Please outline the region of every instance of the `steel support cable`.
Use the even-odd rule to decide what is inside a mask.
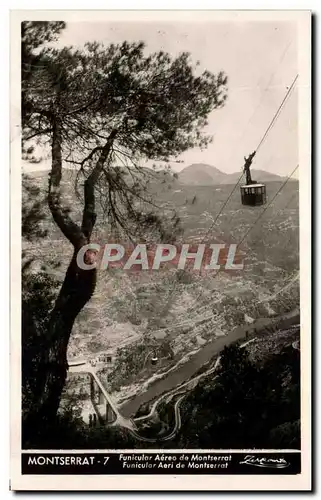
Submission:
[[[300,271],[295,272],[291,274],[291,275],[286,281],[285,285],[279,290],[278,291],[271,294],[267,297],[257,302],[256,304],[265,303],[263,302],[268,302],[273,299],[281,293],[287,289],[299,279],[300,275]],[[169,329],[174,329],[181,326],[182,325],[182,321],[178,322],[170,325]],[[207,319],[211,319],[215,317],[215,315],[213,315]],[[196,300],[198,299],[200,295],[199,295]]]
[[[298,164],[282,184],[266,207],[265,207],[251,226],[245,233],[240,241],[239,245],[244,241],[250,232],[257,223],[268,209],[276,198],[277,196],[282,190],[299,167],[299,164]],[[290,276],[288,283],[283,287],[277,293],[271,294],[270,298],[263,299],[257,303],[266,302],[271,299],[278,295],[284,290],[285,290],[293,283],[299,278],[299,270],[294,278]],[[175,280],[171,295],[169,298],[170,299],[174,292],[176,288],[177,284],[177,280]],[[221,268],[216,271],[213,277],[216,277],[221,270]],[[172,329],[180,325],[180,323],[172,325]],[[198,300],[202,294],[202,291],[195,300]]]
[[[244,134],[244,132],[253,119],[257,111],[261,105],[263,101],[265,93],[270,86],[273,79],[275,75],[277,70],[275,70],[272,74],[271,78],[269,79],[268,83],[263,92],[263,95],[259,102],[255,108],[246,125],[243,129],[243,133],[241,135],[239,139],[241,140]],[[221,208],[221,209],[217,217],[216,217],[209,230],[215,225],[218,218],[226,206],[228,202],[229,202],[241,180],[243,175],[243,171],[238,180],[228,198]],[[292,43],[292,39],[291,41],[286,47],[283,53],[279,62],[279,66],[280,65],[284,58],[284,57]],[[256,149],[256,152],[257,151],[263,142],[263,140],[261,140],[259,145]],[[206,233],[205,237],[206,237],[208,233]],[[230,155],[230,159],[231,157],[233,155]]]
[[[278,216],[282,211],[286,210],[291,203],[294,199],[296,197],[297,193],[294,193],[289,200],[286,205],[282,208],[281,208],[277,214]],[[237,212],[234,212],[229,221],[227,225],[230,226],[231,223],[234,217]]]
[[[279,106],[270,123],[260,141],[255,151],[257,152],[267,137],[270,131],[274,125],[282,110],[289,96],[293,89],[298,78],[298,74],[294,79],[285,96]],[[204,241],[215,225],[222,212],[233,195],[241,180],[243,175],[243,171],[237,182],[230,193],[228,197],[225,201],[213,222],[202,239],[202,244]],[[177,285],[177,278],[176,278],[171,292],[168,297],[167,302],[167,307],[169,301],[174,293]],[[274,197],[264,210],[264,213],[274,199]],[[296,169],[298,168],[298,164],[290,176],[291,177]],[[281,189],[285,185],[283,182]],[[218,274],[219,270],[214,276],[214,277]],[[244,242],[244,236],[242,240]],[[199,294],[198,298],[202,294]],[[285,181],[287,182],[289,178]],[[201,275],[201,269],[200,272]]]
[[[298,76],[297,74],[281,103],[277,111],[271,121],[268,127],[258,145],[255,151],[256,151],[260,148],[274,124],[280,113],[286,101],[296,82]],[[215,225],[222,212],[230,200],[239,184],[243,176],[243,172],[242,172],[237,182],[234,186],[227,199],[226,199],[216,217],[204,236],[202,242],[203,244],[205,239]],[[167,302],[167,307],[169,301],[174,293],[177,285],[177,280],[175,272],[175,278],[174,285],[171,292],[168,297]],[[281,62],[288,49],[291,44],[291,42],[286,48],[281,58]],[[256,108],[249,120],[250,123],[256,111]],[[269,82],[273,79],[274,75],[273,73],[271,80]]]
[[[298,168],[300,164],[297,164],[297,165],[291,173],[282,184],[273,197],[262,211],[254,222],[247,231],[246,231],[241,240],[238,244],[239,245],[244,241],[250,232],[257,223],[268,209],[271,205],[277,196],[285,186],[290,179]],[[221,270],[221,268],[219,268],[215,274],[214,273],[213,278],[215,278]],[[197,301],[202,294],[202,292],[201,291],[195,300]]]
[[[271,205],[278,195],[282,190],[299,167],[299,164],[298,164],[282,184],[266,207],[265,207],[251,226],[245,233],[240,241],[239,245],[244,241],[250,232]],[[271,294],[269,298],[264,299],[258,302],[258,304],[263,302],[267,302],[272,299],[286,289],[299,278],[299,270],[296,275],[290,277],[288,283],[283,287],[277,293]],[[221,268],[216,271],[213,277],[216,277],[221,270]],[[174,286],[172,290],[172,295],[177,285],[177,281],[175,281]],[[180,325],[180,323],[172,325],[172,329]],[[197,301],[202,294],[202,291],[195,300]]]
[[[255,151],[257,152],[258,151],[265,140],[268,134],[274,125],[277,119],[280,114],[285,103],[293,89],[297,80],[299,75],[297,74],[288,90],[279,107],[266,131],[258,145]]]
[[[221,213],[233,195],[241,180],[243,175],[243,171],[239,178],[232,191],[225,202],[224,203],[214,221],[203,238],[202,243],[204,243],[204,240],[216,223]],[[276,69],[272,74],[269,80],[267,85],[264,90],[262,97],[259,102],[257,106],[256,106],[247,123],[245,128],[244,128],[240,138],[242,138],[244,134],[244,130],[248,127],[249,123],[251,122],[257,111],[261,105],[264,98],[265,93],[269,87],[277,71]],[[292,39],[289,44],[286,47],[282,55],[278,64],[278,66],[280,65],[284,58],[288,50],[292,43]],[[261,143],[263,142],[262,140]]]
[[[246,130],[253,119],[257,111],[260,107],[261,106],[265,96],[265,94],[269,88],[277,72],[279,67],[283,60],[288,50],[292,43],[292,39],[289,44],[286,47],[278,63],[277,67],[273,73],[272,74],[265,88],[264,88],[262,96],[254,110],[247,123],[245,127],[243,127],[241,135],[236,139],[240,142],[243,137]],[[234,148],[232,153],[229,157],[229,159],[231,159],[234,152],[235,152],[236,148]]]
[[[238,245],[241,245],[242,243],[256,224],[261,218],[271,205],[276,198],[277,196],[285,186],[290,179],[299,167],[299,163],[297,165],[291,173],[282,184],[266,207],[264,207],[264,208],[255,221],[251,227],[246,231]]]
[[[277,119],[280,114],[285,103],[293,89],[296,82],[298,78],[297,74],[283,99],[271,121],[260,141],[255,151],[257,152],[260,148],[265,140],[268,134],[274,125]],[[222,212],[231,198],[239,184],[243,175],[243,171],[237,182],[226,200],[222,206],[210,227],[203,238],[203,243],[204,240],[215,225]]]
[[[256,154],[260,148],[265,140],[269,133],[272,129],[282,110],[283,106],[284,106],[287,99],[289,98],[292,91],[299,76],[300,75],[296,75],[284,98],[281,103],[277,111],[271,121],[263,136],[255,150]],[[209,230],[211,230],[211,229],[224,209],[233,194],[241,179],[243,175],[243,171],[241,175],[241,176],[234,187],[227,201],[222,207],[215,220]],[[233,215],[228,223],[230,224],[233,218]],[[205,237],[206,237],[208,233],[206,233]]]

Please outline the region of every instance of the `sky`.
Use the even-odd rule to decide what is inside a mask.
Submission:
[[[164,50],[175,56],[184,51],[189,51],[193,62],[200,61],[200,68],[216,73],[222,70],[228,75],[228,100],[223,108],[212,112],[209,116],[209,124],[205,131],[214,138],[206,150],[193,149],[186,152],[180,157],[183,163],[172,163],[172,169],[178,171],[193,163],[204,163],[212,165],[225,172],[230,173],[241,170],[244,156],[255,150],[297,73],[297,37],[296,24],[292,22],[257,21],[247,22],[242,21],[189,23],[183,22],[147,22],[127,21],[125,22],[69,22],[58,42],[59,46],[69,45],[82,46],[87,41],[99,41],[105,44],[129,41],[143,40],[146,44],[146,53]],[[289,174],[298,162],[298,95],[295,87],[274,126],[259,150],[252,167],[283,175]],[[37,168],[42,169],[46,166],[43,161]]]

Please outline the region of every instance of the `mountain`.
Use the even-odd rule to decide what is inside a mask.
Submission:
[[[193,164],[185,168],[179,173],[178,178],[179,182],[186,185],[209,185],[232,184],[237,182],[242,172],[236,172],[229,174],[223,172],[211,165],[199,163],[200,164]],[[264,182],[283,181],[284,177],[261,170],[252,169],[252,178],[258,182]]]
[[[193,164],[185,168],[179,173],[178,178],[180,182],[184,184],[195,185],[207,185],[224,184],[227,174],[223,173],[217,168],[210,165],[200,163],[198,164]]]
[[[173,187],[178,183],[186,185],[202,186],[221,185],[235,184],[240,179],[241,171],[230,174],[224,173],[217,168],[207,164],[197,163],[188,166],[178,173],[177,180],[173,174],[164,169],[160,170],[154,171],[145,167],[141,167],[141,171],[135,169],[135,176],[138,180],[141,175],[145,180],[149,174],[151,185],[158,184],[171,183]],[[286,178],[263,170],[258,170],[252,169],[252,179],[258,182],[273,182],[277,181],[282,182]],[[47,179],[48,170],[37,170],[35,171],[26,171],[27,174],[35,178],[43,178]],[[63,176],[65,180],[70,182],[75,180],[75,170],[63,168]],[[117,167],[121,169],[124,167]]]
[[[285,177],[262,170],[260,170],[252,169],[251,171],[252,179],[258,182],[278,182],[276,181],[283,182],[285,179]],[[241,174],[240,172],[235,172],[231,174],[226,174],[227,176],[227,180],[223,183],[226,184],[233,184],[237,182]]]

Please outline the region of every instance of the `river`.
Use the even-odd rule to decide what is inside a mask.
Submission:
[[[164,393],[187,381],[201,368],[207,363],[226,346],[238,340],[244,340],[248,331],[249,337],[255,333],[256,336],[261,334],[266,327],[282,328],[286,328],[300,322],[300,314],[298,309],[295,310],[273,318],[260,318],[250,325],[243,325],[235,329],[227,335],[218,337],[208,343],[196,353],[190,357],[189,361],[172,371],[162,379],[156,381],[144,392],[136,396],[131,400],[126,402],[122,405],[120,410],[122,415],[128,418],[134,416],[142,404],[147,403]]]

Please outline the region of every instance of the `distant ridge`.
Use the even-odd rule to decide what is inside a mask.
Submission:
[[[240,179],[241,171],[230,174],[224,173],[217,168],[208,164],[198,163],[186,167],[173,177],[173,171],[171,174],[167,170],[149,171],[152,173],[151,180],[154,182],[162,182],[171,180],[172,182],[187,185],[202,186],[215,185],[234,184]],[[262,170],[258,170],[252,169],[252,179],[258,182],[282,182],[287,178]],[[34,171],[24,171],[25,174],[31,177],[40,179],[48,176],[49,170],[36,170]],[[63,179],[66,181],[74,180],[76,174],[76,170],[63,168]],[[141,167],[141,175],[145,173],[146,167]],[[135,174],[139,176],[139,171],[136,170]],[[294,177],[293,181],[298,181]]]
[[[180,183],[188,185],[212,185],[231,184],[235,184],[238,180],[240,178],[241,172],[235,172],[231,174],[224,173],[215,167],[207,164],[197,163],[198,164],[193,164],[186,167],[178,174],[178,179]],[[281,181],[285,180],[285,177],[270,173],[263,170],[258,170],[252,169],[252,179],[261,182],[266,182]]]

